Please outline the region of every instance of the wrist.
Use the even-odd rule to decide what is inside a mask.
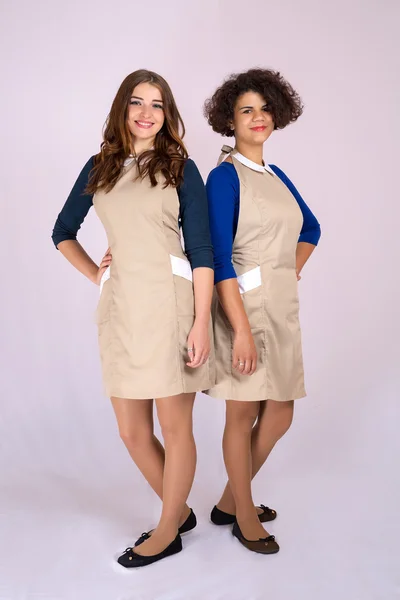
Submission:
[[[208,327],[210,320],[210,315],[203,315],[197,316],[196,314],[194,324],[201,326],[203,326]]]
[[[233,328],[235,335],[251,334],[251,331],[249,323],[245,324],[242,324],[236,327],[233,327]]]
[[[97,285],[99,285],[99,283],[97,281],[97,272],[89,275],[88,278],[91,282]]]

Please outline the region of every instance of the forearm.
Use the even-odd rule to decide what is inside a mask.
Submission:
[[[223,309],[235,333],[237,333],[250,330],[249,322],[246,314],[236,278],[230,278],[217,283],[216,287],[219,299]]]
[[[213,294],[214,278],[214,273],[213,269],[206,267],[198,267],[193,270],[194,300],[195,298],[195,313],[196,321],[208,324],[210,319],[212,295]]]
[[[70,263],[79,271],[95,284],[96,282],[96,278],[99,268],[88,255],[78,241],[74,240],[64,240],[58,244],[57,248]]]
[[[300,242],[297,244],[296,257],[296,271],[299,275],[304,266],[310,257],[316,246],[307,242]]]

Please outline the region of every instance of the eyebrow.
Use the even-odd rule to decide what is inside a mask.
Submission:
[[[251,109],[255,107],[251,106],[242,106],[244,107],[240,107],[239,110],[247,109]],[[266,103],[261,107],[267,106],[267,103]]]
[[[140,97],[136,96],[131,96],[131,100],[133,98],[138,99],[142,101],[144,101],[144,99]],[[163,103],[163,100],[155,99],[153,99],[152,102],[156,102]]]

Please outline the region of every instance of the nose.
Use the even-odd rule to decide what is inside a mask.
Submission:
[[[140,114],[142,118],[150,118],[151,114],[151,106],[145,105],[143,103],[141,112]]]
[[[255,111],[253,114],[253,121],[264,121],[264,115],[263,111]]]

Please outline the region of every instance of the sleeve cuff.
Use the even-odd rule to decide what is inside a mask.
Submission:
[[[206,267],[214,270],[214,266],[213,253],[211,249],[206,250],[202,249],[197,251],[187,254],[189,262],[190,262],[192,270],[196,268],[202,267]]]
[[[318,245],[319,240],[321,236],[321,232],[320,228],[319,228],[301,233],[299,237],[299,242],[304,242],[312,244],[316,246]]]
[[[70,240],[76,241],[77,239],[77,237],[71,234],[65,234],[61,235],[52,235],[52,240],[56,249],[58,249],[58,244],[63,241]]]
[[[214,282],[214,284],[220,283],[222,281],[229,279],[234,279],[238,278],[232,264],[230,264],[230,265],[223,268],[218,269],[215,269]]]

